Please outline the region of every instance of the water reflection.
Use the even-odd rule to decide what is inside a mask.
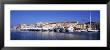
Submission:
[[[47,32],[49,31],[42,32],[38,31],[40,32],[35,32],[31,31],[33,32],[29,31],[25,31],[21,32],[11,32],[11,40],[99,40],[100,38],[100,32],[75,32],[67,33],[53,32]]]

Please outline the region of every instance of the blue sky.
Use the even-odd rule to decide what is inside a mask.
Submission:
[[[93,11],[92,9],[92,11],[88,10],[84,11],[83,9],[83,11],[79,10],[11,10],[11,26],[24,23],[27,24],[31,24],[39,22],[56,22],[71,21],[79,21],[80,23],[84,23],[89,21],[90,12],[91,12],[92,20],[92,21],[99,22],[100,20],[100,11],[96,10]]]

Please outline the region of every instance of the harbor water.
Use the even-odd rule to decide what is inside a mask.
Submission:
[[[50,32],[46,31],[42,32],[38,31],[40,32],[36,31],[12,31],[11,34],[11,40],[100,40],[100,32],[61,32],[63,33],[59,32]]]

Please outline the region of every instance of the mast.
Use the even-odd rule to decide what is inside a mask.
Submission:
[[[91,10],[90,12],[90,31],[91,29]]]

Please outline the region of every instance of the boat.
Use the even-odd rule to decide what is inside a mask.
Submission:
[[[99,30],[92,30],[91,25],[91,10],[90,13],[90,28],[87,29],[88,32],[99,32]]]
[[[87,30],[81,30],[81,32],[87,32]]]
[[[69,32],[74,32],[74,28],[70,26],[68,29]]]
[[[50,28],[43,27],[42,30],[44,31],[48,31],[49,29]]]
[[[88,30],[88,32],[99,32],[99,30]]]

